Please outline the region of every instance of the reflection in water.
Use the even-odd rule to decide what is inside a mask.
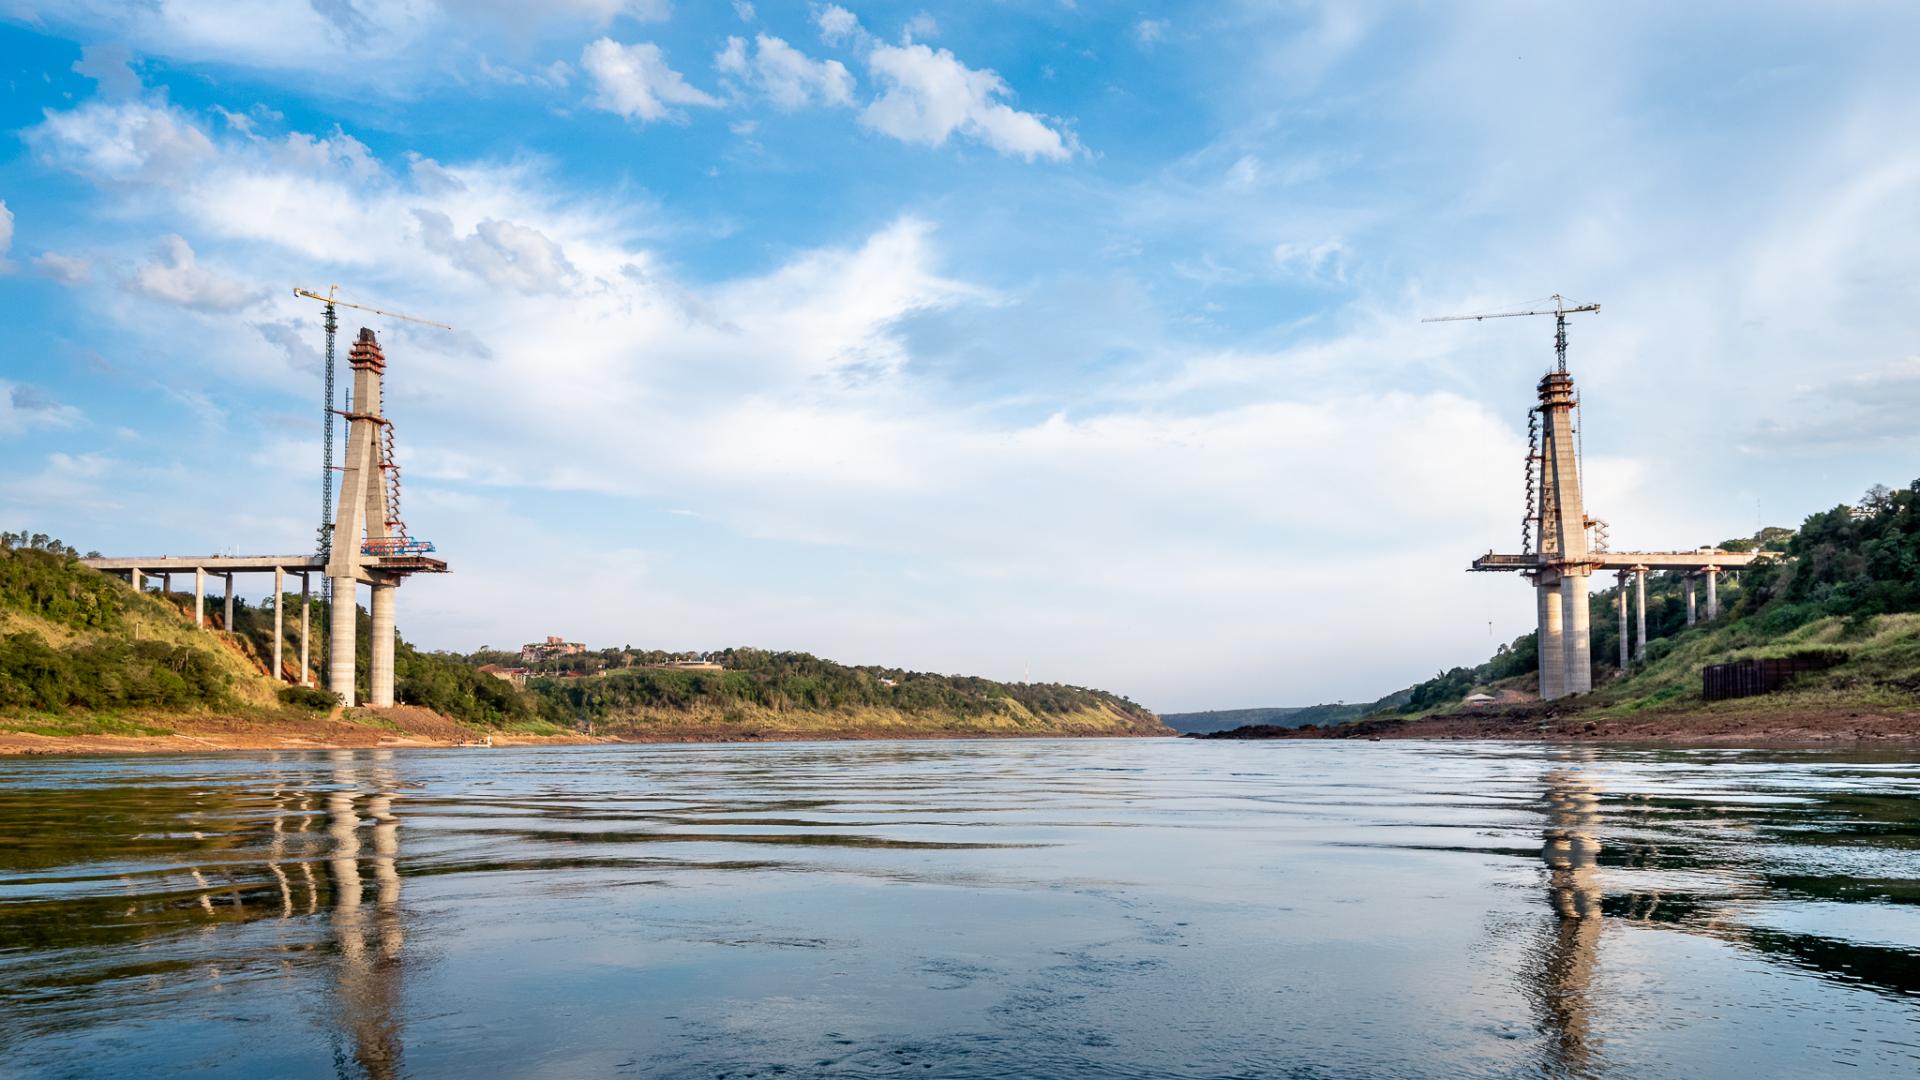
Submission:
[[[0,761],[0,1075],[23,1076],[441,1077],[487,1075],[1219,1077],[1752,1075],[1912,1075],[1920,1062],[1920,768],[1912,757],[1597,749],[1586,759],[1535,747],[1081,741],[640,747]],[[528,1001],[568,1023],[528,1023]]]
[[[362,848],[356,804],[362,795],[353,752],[336,750],[331,756],[334,782],[341,786],[327,795],[328,832],[332,845],[329,863],[334,897],[331,924],[339,955],[337,978],[339,1010],[344,1030],[353,1040],[353,1056],[366,1076],[379,1080],[399,1075],[401,1053],[400,989],[404,935],[398,904],[402,885],[395,865],[399,850],[399,821],[392,808],[394,782],[391,751],[375,751],[370,772],[374,793],[366,796],[366,813],[373,823],[371,866],[376,895],[370,919],[367,913],[360,862]]]
[[[1594,1050],[1589,996],[1603,927],[1602,908],[1603,892],[1598,880],[1600,801],[1590,770],[1562,769],[1547,773],[1547,821],[1542,856],[1548,869],[1549,895],[1556,921],[1544,949],[1535,992],[1548,1040],[1549,1072],[1570,1075],[1590,1075]]]

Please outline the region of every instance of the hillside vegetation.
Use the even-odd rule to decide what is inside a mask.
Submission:
[[[146,713],[277,707],[273,689],[241,653],[194,630],[168,604],[79,564],[75,551],[45,536],[0,535],[0,714],[14,730],[65,733],[99,731],[137,733],[159,730],[139,718]]]
[[[843,665],[804,653],[735,648],[707,654],[722,670],[683,670],[645,666],[644,654],[634,654],[635,666],[604,667],[600,675],[534,677],[527,683],[549,720],[574,721],[603,733],[646,734],[708,734],[731,729],[763,735],[790,736],[800,733],[1164,734],[1167,730],[1152,713],[1124,698],[1102,691],[1056,684],[1003,683],[976,677],[930,674],[883,667]]]
[[[0,730],[45,735],[159,735],[218,720],[229,729],[251,723],[294,729],[357,723],[398,731],[395,716],[407,718],[410,732],[455,741],[481,731],[539,735],[586,732],[609,738],[768,738],[956,734],[1164,734],[1166,730],[1150,712],[1121,697],[1090,689],[1048,684],[1006,684],[984,679],[842,665],[803,653],[734,648],[707,655],[721,670],[678,670],[659,666],[669,654],[626,649],[568,658],[518,685],[479,669],[502,654],[466,656],[422,651],[402,639],[396,643],[396,699],[414,711],[389,714],[363,708],[329,718],[339,701],[324,690],[297,688],[271,677],[273,618],[271,606],[235,597],[232,627],[224,626],[224,601],[208,598],[209,630],[193,626],[190,595],[136,592],[128,583],[85,567],[74,550],[47,536],[0,535]],[[285,597],[282,649],[283,676],[298,678],[301,597]],[[315,666],[327,652],[328,605],[317,596],[307,601]],[[370,618],[360,609],[357,642],[364,700]]]

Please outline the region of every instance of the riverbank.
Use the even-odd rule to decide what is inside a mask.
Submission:
[[[986,738],[1141,737],[1172,735],[1168,729],[1085,726],[1039,729],[952,722],[940,725],[886,722],[868,716],[866,725],[791,726],[778,729],[724,724],[697,715],[648,727],[633,723],[591,734],[548,730],[499,730],[464,724],[424,708],[399,706],[391,709],[338,711],[329,716],[291,717],[285,713],[217,713],[182,715],[136,715],[109,720],[20,722],[0,720],[0,757],[35,755],[185,753],[233,751],[557,745],[912,740]]]
[[[1746,699],[1693,706],[1677,710],[1645,710],[1621,715],[1598,709],[1582,710],[1541,702],[1439,713],[1409,718],[1383,717],[1330,726],[1278,727],[1261,725],[1187,737],[1246,740],[1295,739],[1398,739],[1717,744],[1889,742],[1920,743],[1920,708],[1877,704],[1839,705],[1821,701]]]

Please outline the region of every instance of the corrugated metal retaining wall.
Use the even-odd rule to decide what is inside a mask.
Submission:
[[[1756,659],[1707,666],[1702,669],[1703,697],[1710,701],[1759,695],[1776,691],[1787,678],[1798,673],[1824,670],[1837,664],[1843,657],[1837,654],[1812,652],[1778,659]]]

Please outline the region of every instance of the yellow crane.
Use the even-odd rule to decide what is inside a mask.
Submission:
[[[319,301],[331,307],[337,306],[353,308],[389,318],[394,318],[423,324],[450,331],[454,328],[447,325],[423,318],[387,311],[369,306],[337,300],[337,285],[330,285],[328,293],[324,295],[300,288],[293,288],[294,295]]]
[[[1558,293],[1546,299],[1553,301],[1553,307],[1547,308],[1476,314],[1442,316],[1422,319],[1423,323],[1454,321],[1480,321],[1491,318],[1549,315],[1556,316],[1556,336],[1555,341],[1558,372],[1563,373],[1567,372],[1566,354],[1567,348],[1566,315],[1580,313],[1597,313],[1602,309],[1599,303],[1579,304],[1568,301]]]
[[[323,325],[325,332],[324,372],[323,506],[318,536],[319,553],[324,556],[330,554],[331,537],[334,442],[336,424],[335,395],[335,343],[337,328],[337,307],[348,307],[385,317],[404,320],[451,331],[452,327],[435,321],[344,301],[337,300],[338,285],[334,284],[325,295],[297,287],[292,290],[295,296],[319,301],[326,305]]]

